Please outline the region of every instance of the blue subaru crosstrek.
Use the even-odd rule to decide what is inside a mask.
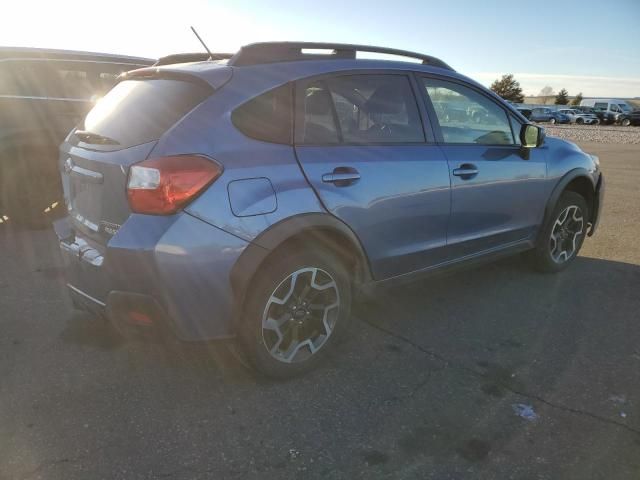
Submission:
[[[379,288],[407,282],[462,265],[522,252],[539,271],[558,272],[574,261],[586,236],[596,229],[603,192],[603,179],[597,158],[562,140],[549,137],[499,97],[434,57],[398,50],[350,45],[282,42],[246,45],[228,60],[195,62],[146,68],[126,73],[61,145],[60,163],[69,217],[54,224],[67,265],[68,288],[76,305],[104,315],[119,329],[146,328],[168,331],[185,341],[236,337],[253,366],[267,375],[284,378],[307,370],[328,354],[349,321],[352,299],[358,294],[370,295]],[[399,61],[357,58],[362,51],[403,56]],[[402,61],[408,56],[421,63]]]

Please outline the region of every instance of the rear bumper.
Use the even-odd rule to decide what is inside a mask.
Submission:
[[[67,286],[69,294],[75,306],[88,311],[100,316],[105,316],[105,303],[89,295],[78,288],[68,283]]]
[[[132,215],[105,246],[95,245],[70,228],[66,220],[57,222],[55,226],[66,267],[66,275],[70,294],[75,304],[105,317],[115,323],[130,320],[130,311],[152,319],[154,325],[167,326],[178,338],[188,341],[227,337],[232,335],[234,296],[230,280],[230,273],[238,258],[247,246],[246,242],[185,213],[169,217]]]

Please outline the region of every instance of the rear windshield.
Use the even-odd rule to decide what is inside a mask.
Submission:
[[[149,79],[145,80],[126,80],[116,85],[106,96],[102,98],[88,114],[81,129],[96,135],[107,138],[117,143],[118,148],[124,148],[148,142],[157,139],[187,113],[211,94],[212,89],[206,86],[190,82],[170,79]]]

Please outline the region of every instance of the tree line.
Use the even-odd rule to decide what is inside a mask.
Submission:
[[[495,80],[489,88],[504,99],[514,103],[524,103],[524,96],[520,84],[512,74],[505,74],[500,78]],[[556,95],[550,86],[546,86],[540,92],[538,96],[551,99],[554,98],[556,105],[569,105],[569,92],[563,87]],[[580,105],[583,98],[581,91],[574,98],[571,102],[571,105]]]

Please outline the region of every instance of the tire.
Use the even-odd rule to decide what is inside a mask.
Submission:
[[[347,331],[351,305],[351,283],[347,271],[334,255],[322,249],[296,248],[278,251],[262,265],[247,294],[245,310],[239,327],[238,338],[250,364],[259,372],[269,377],[283,379],[297,376],[314,368],[328,356],[339,338]]]
[[[584,123],[584,119],[580,118],[577,118],[575,123],[579,125],[585,124]]]
[[[33,228],[43,228],[49,226],[53,220],[61,217],[65,212],[60,176],[57,165],[57,147],[45,144],[34,144],[32,145],[13,145],[4,150],[2,154],[2,185],[0,189],[1,194],[2,214],[6,214],[11,222],[21,226]]]
[[[556,123],[556,119],[552,117],[552,119],[551,117],[549,121],[551,124],[555,124]]]
[[[631,122],[632,121],[628,118],[626,118],[621,121],[621,125],[625,127],[630,126]]]
[[[530,264],[535,270],[545,273],[557,273],[567,268],[576,258],[585,239],[589,215],[587,203],[583,196],[571,191],[566,191],[560,197],[551,215],[540,232],[535,248],[525,254]]]

